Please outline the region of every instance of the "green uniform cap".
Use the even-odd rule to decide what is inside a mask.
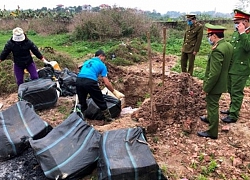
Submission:
[[[226,28],[222,26],[218,25],[213,25],[209,23],[206,23],[205,26],[207,28],[207,32],[208,34],[211,33],[220,32],[224,32],[225,29],[226,31]]]
[[[249,19],[250,18],[250,14],[237,9],[234,9],[234,16],[233,20],[242,19]]]

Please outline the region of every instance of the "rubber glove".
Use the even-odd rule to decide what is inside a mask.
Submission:
[[[42,58],[42,60],[44,63],[45,64],[49,64],[49,62],[44,58]]]
[[[114,91],[112,93],[119,99],[125,97],[125,95],[118,91],[114,89]]]

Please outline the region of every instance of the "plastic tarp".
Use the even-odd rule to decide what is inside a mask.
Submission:
[[[97,165],[97,161],[99,157],[99,142],[102,135],[91,126],[86,123],[83,119],[78,116],[77,112],[72,112],[68,118],[59,125],[52,130],[48,135],[41,139],[35,140],[30,139],[30,143],[35,152],[35,155],[46,177],[52,179],[68,179],[75,178],[79,176],[83,176],[91,173],[95,169]]]
[[[98,163],[98,180],[160,180],[166,179],[162,173],[152,154],[144,136],[143,129],[139,127],[135,128],[129,128],[107,131],[103,133],[100,143],[100,157]]]
[[[89,119],[96,120],[103,120],[104,118],[104,116],[102,112],[99,108],[95,103],[92,98],[88,98],[87,101],[88,107],[85,112],[85,117]],[[121,101],[118,99],[114,97],[109,95],[103,94],[104,100],[106,101],[108,109],[109,109],[112,118],[115,118],[119,116],[121,112]]]
[[[0,160],[9,159],[18,155],[22,153],[29,145],[28,138],[36,139],[44,137],[52,128],[47,122],[43,121],[35,112],[32,105],[25,101],[20,101],[5,110],[0,112]]]
[[[20,100],[25,100],[31,103],[37,111],[38,110],[47,109],[55,106],[57,102],[58,98],[57,87],[57,83],[49,79],[40,78],[38,79],[23,83],[24,84],[19,85],[18,92],[18,96]]]
[[[74,96],[72,95],[76,94],[76,82],[77,74],[73,72],[71,72],[68,68],[64,68],[61,72],[58,78],[59,83],[62,90],[62,96]]]

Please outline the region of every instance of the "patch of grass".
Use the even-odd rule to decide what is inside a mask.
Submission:
[[[250,180],[250,177],[246,174],[242,174],[241,177],[243,180]]]
[[[164,164],[161,168],[163,174],[166,174],[167,170],[167,166],[165,165]]]
[[[67,113],[67,107],[65,106],[60,106],[57,108],[58,112],[59,112],[63,114],[65,114],[66,111]]]
[[[109,60],[109,62],[115,65],[120,66],[127,66],[135,64],[134,63],[128,60],[121,58],[116,58],[112,60]]]
[[[217,167],[217,163],[216,160],[213,159],[209,164],[208,169],[208,173],[210,173],[214,172]]]
[[[209,180],[203,175],[199,175],[197,178],[197,180]]]
[[[145,100],[147,98],[150,98],[150,94],[148,93],[147,92],[144,96]]]
[[[210,163],[209,163],[207,167],[205,166],[201,166],[201,171],[204,176],[209,176],[211,172],[212,173],[213,173],[217,167],[217,163],[213,158]]]
[[[201,153],[198,158],[201,163],[204,159],[204,154]]]
[[[156,143],[159,141],[159,137],[155,136],[153,138],[153,142]]]
[[[197,163],[196,162],[192,162],[190,166],[191,168],[196,169],[197,169]]]

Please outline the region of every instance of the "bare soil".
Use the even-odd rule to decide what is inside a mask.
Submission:
[[[131,114],[122,114],[114,121],[104,126],[102,121],[85,119],[87,122],[95,127],[98,131],[102,132],[115,129],[141,126],[145,128],[149,145],[157,162],[162,169],[166,177],[171,180],[187,179],[191,180],[196,179],[201,179],[205,177],[210,180],[225,179],[250,179],[250,123],[249,119],[250,115],[250,88],[245,88],[245,94],[239,120],[235,123],[231,124],[226,124],[220,121],[219,126],[219,136],[217,140],[213,140],[208,138],[201,138],[196,135],[198,131],[203,131],[208,128],[206,124],[200,121],[199,116],[206,115],[206,110],[205,95],[202,90],[202,81],[195,78],[186,73],[174,73],[169,70],[176,63],[177,57],[173,56],[167,56],[165,63],[164,82],[162,72],[162,56],[157,56],[152,58],[152,94],[150,99],[150,67],[149,62],[139,64],[127,67],[115,67],[107,63],[110,78],[116,89],[117,89],[126,95],[126,107],[139,108]],[[57,104],[54,108],[37,112],[42,118],[54,127],[58,125],[66,119],[72,108],[74,103],[74,97],[60,97]],[[7,108],[18,101],[17,94],[15,93],[5,97],[0,97],[0,101],[3,105],[2,110]],[[225,110],[228,108],[230,101],[229,95],[226,93],[222,95],[220,102],[220,110]],[[84,180],[91,179],[91,175],[84,178]],[[220,119],[224,116],[220,114]]]

